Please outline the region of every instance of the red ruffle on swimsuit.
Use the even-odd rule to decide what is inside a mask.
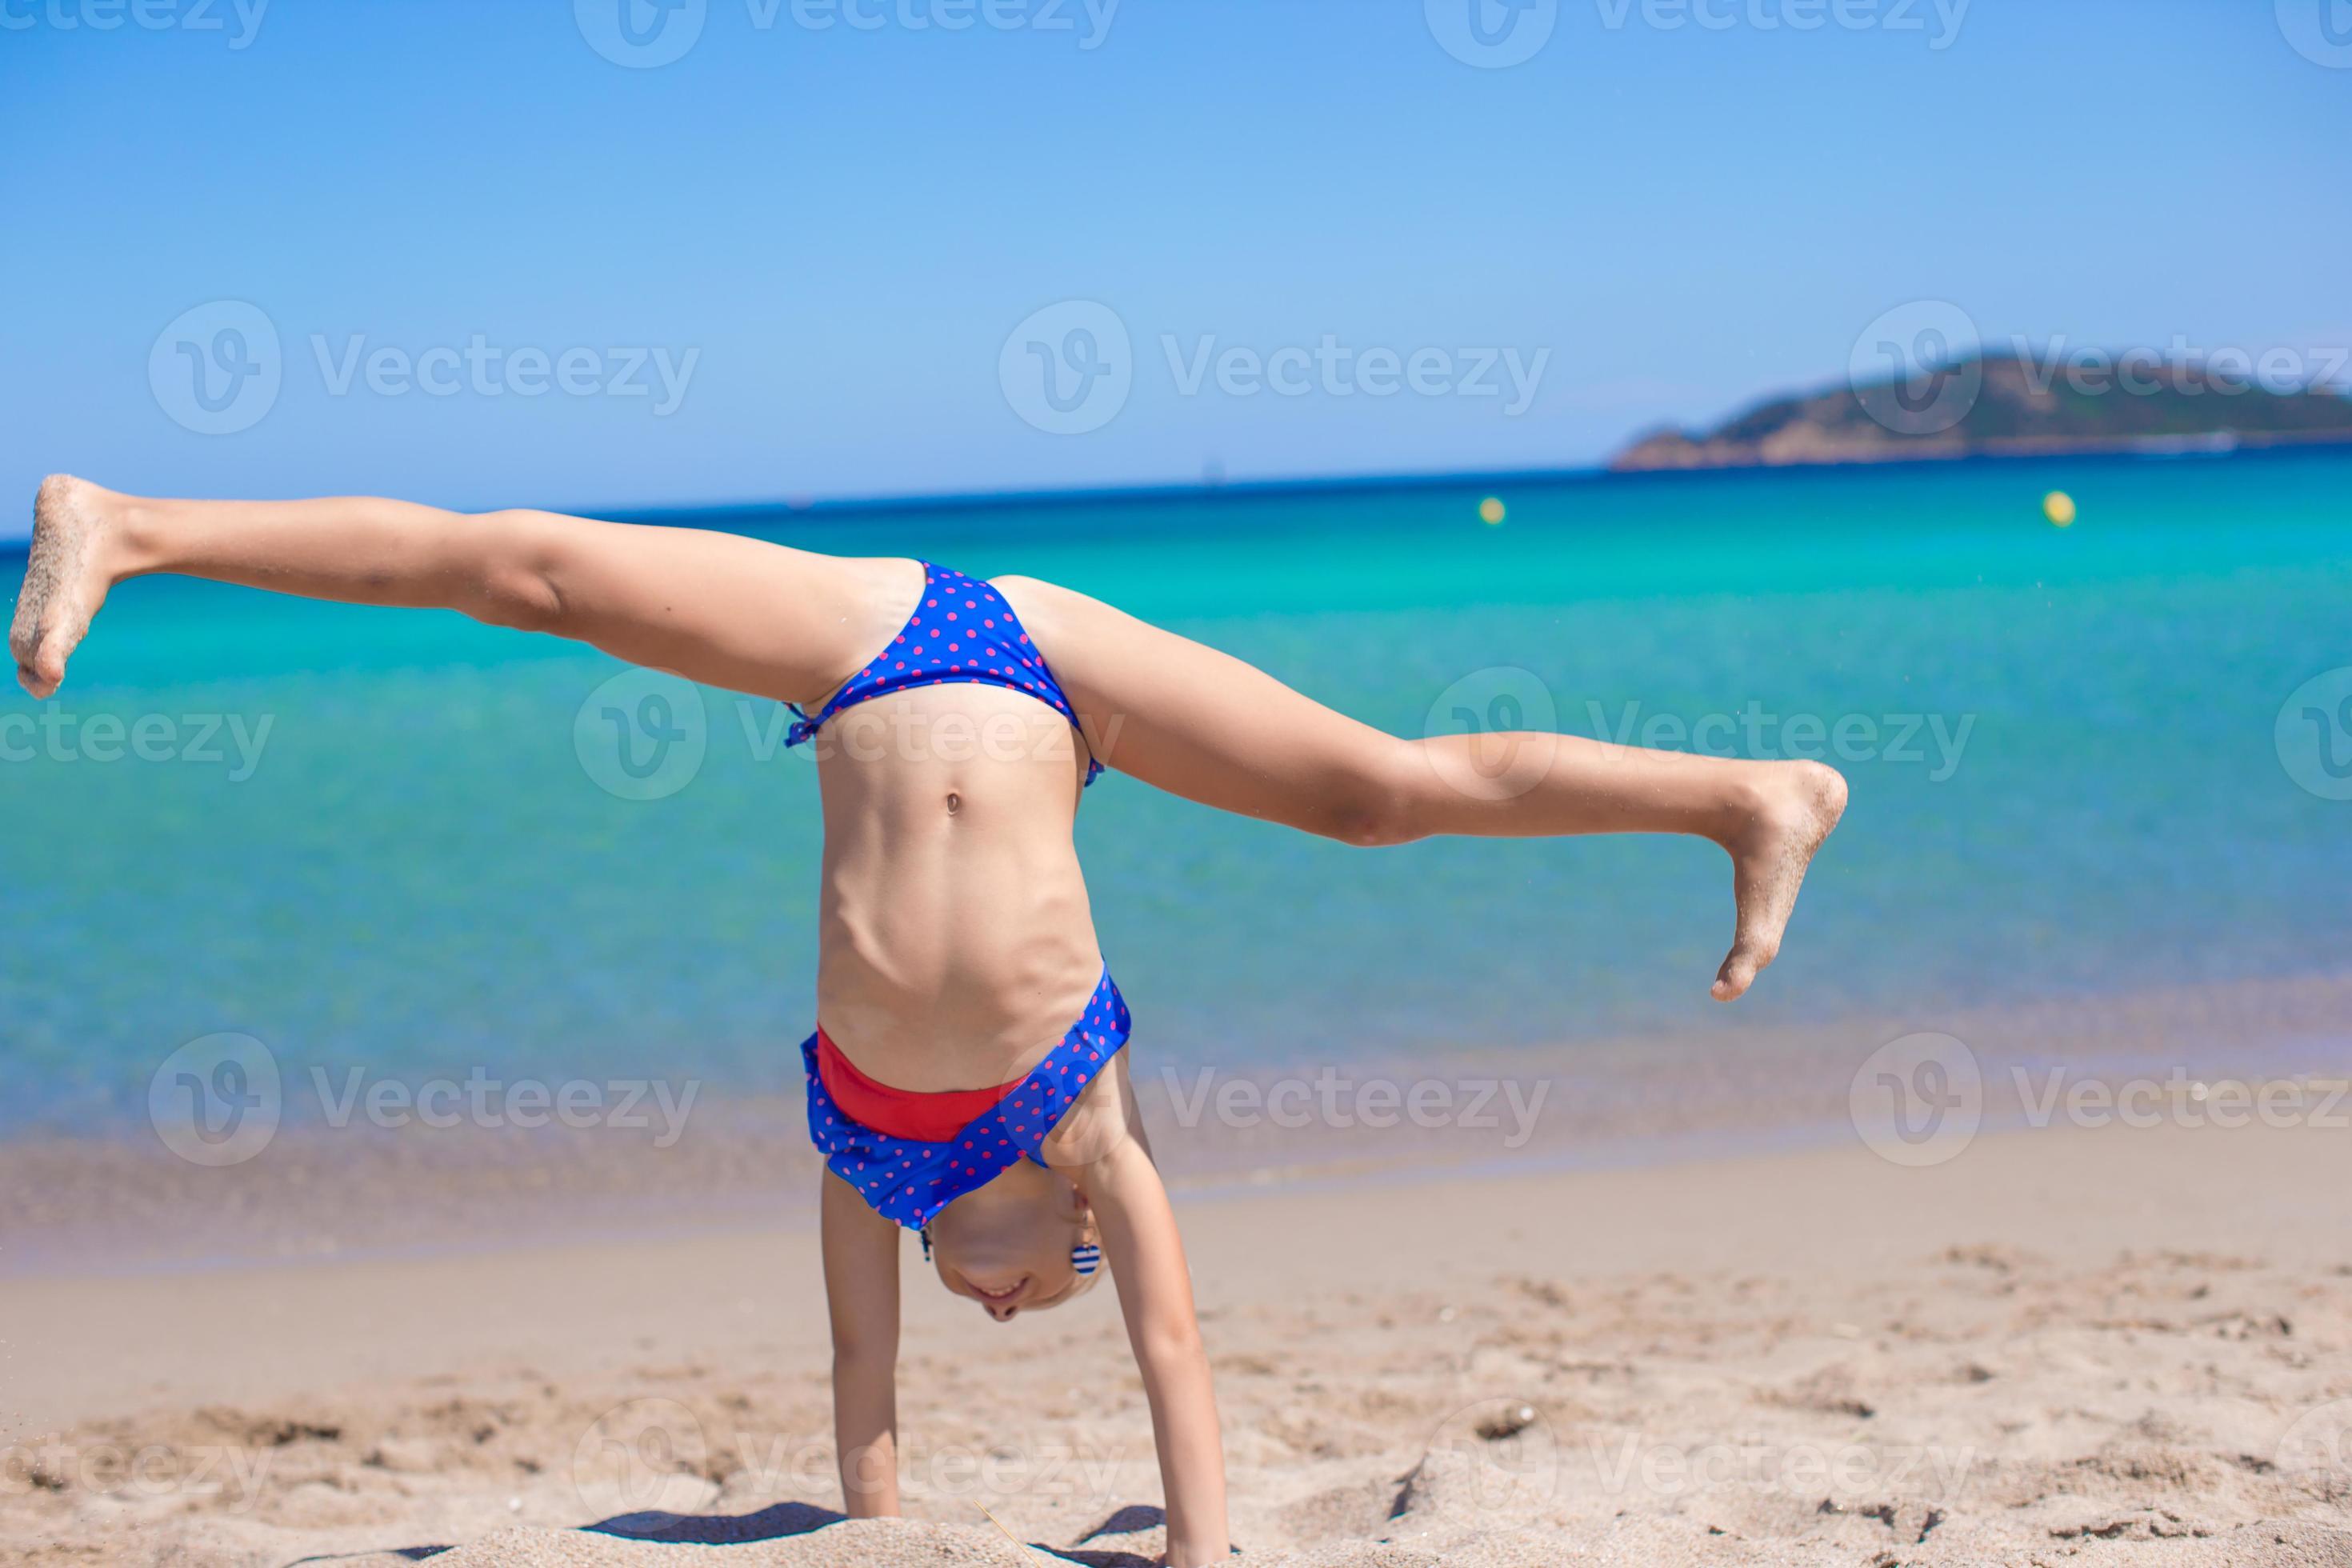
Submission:
[[[824,1089],[840,1110],[864,1127],[898,1138],[935,1143],[948,1142],[1020,1088],[1024,1079],[991,1089],[933,1092],[912,1091],[886,1085],[868,1078],[847,1060],[820,1026],[815,1035],[817,1067]]]

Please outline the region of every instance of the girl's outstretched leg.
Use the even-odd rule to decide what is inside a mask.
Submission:
[[[1044,649],[1101,761],[1188,799],[1360,845],[1397,844],[1436,834],[1517,837],[1638,832],[1693,834],[1720,845],[1734,859],[1737,931],[1711,993],[1726,1002],[1742,994],[1776,954],[1811,858],[1836,824],[1847,800],[1845,782],[1834,770],[1815,763],[1748,761],[1658,752],[1538,731],[1402,740],[1328,709],[1240,660],[1138,620],[1083,595],[1027,578],[996,582]]]
[[[143,574],[177,573],[310,597],[373,605],[453,608],[484,621],[585,640],[620,658],[752,694],[803,702],[827,693],[894,633],[920,593],[921,571],[911,560],[830,558],[720,531],[609,523],[523,510],[469,515],[373,497],[261,502],[152,500],[122,495],[58,475],[41,486],[26,583],[18,599],[10,639],[20,681],[37,698],[56,691],[68,659],[114,584]]]

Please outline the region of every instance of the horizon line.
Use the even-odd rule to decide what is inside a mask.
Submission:
[[[625,522],[769,514],[808,515],[1001,510],[1017,507],[1063,507],[1106,503],[1159,504],[1230,496],[1241,498],[1441,489],[1460,486],[1648,482],[1789,473],[1962,468],[1986,463],[2019,466],[2100,459],[2157,460],[2241,458],[2328,448],[2338,443],[2244,443],[2225,450],[2183,451],[2114,449],[2011,454],[1979,452],[1928,458],[1622,469],[1598,464],[1552,468],[1445,470],[972,491],[934,491],[680,502],[642,506],[603,506],[569,514]],[[31,535],[0,534],[0,554],[24,554]]]

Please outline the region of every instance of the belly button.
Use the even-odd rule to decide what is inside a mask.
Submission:
[[[950,815],[956,815],[960,810],[961,802],[960,794],[950,792],[946,798],[946,806]]]

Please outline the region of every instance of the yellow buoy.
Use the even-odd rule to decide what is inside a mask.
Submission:
[[[1497,498],[1488,497],[1479,504],[1478,514],[1483,521],[1490,526],[1499,524],[1505,521],[1506,510],[1504,503]]]
[[[2042,503],[2042,510],[2049,522],[2057,527],[2065,528],[2074,522],[2077,515],[2076,503],[2065,491],[2054,490],[2046,495]]]

